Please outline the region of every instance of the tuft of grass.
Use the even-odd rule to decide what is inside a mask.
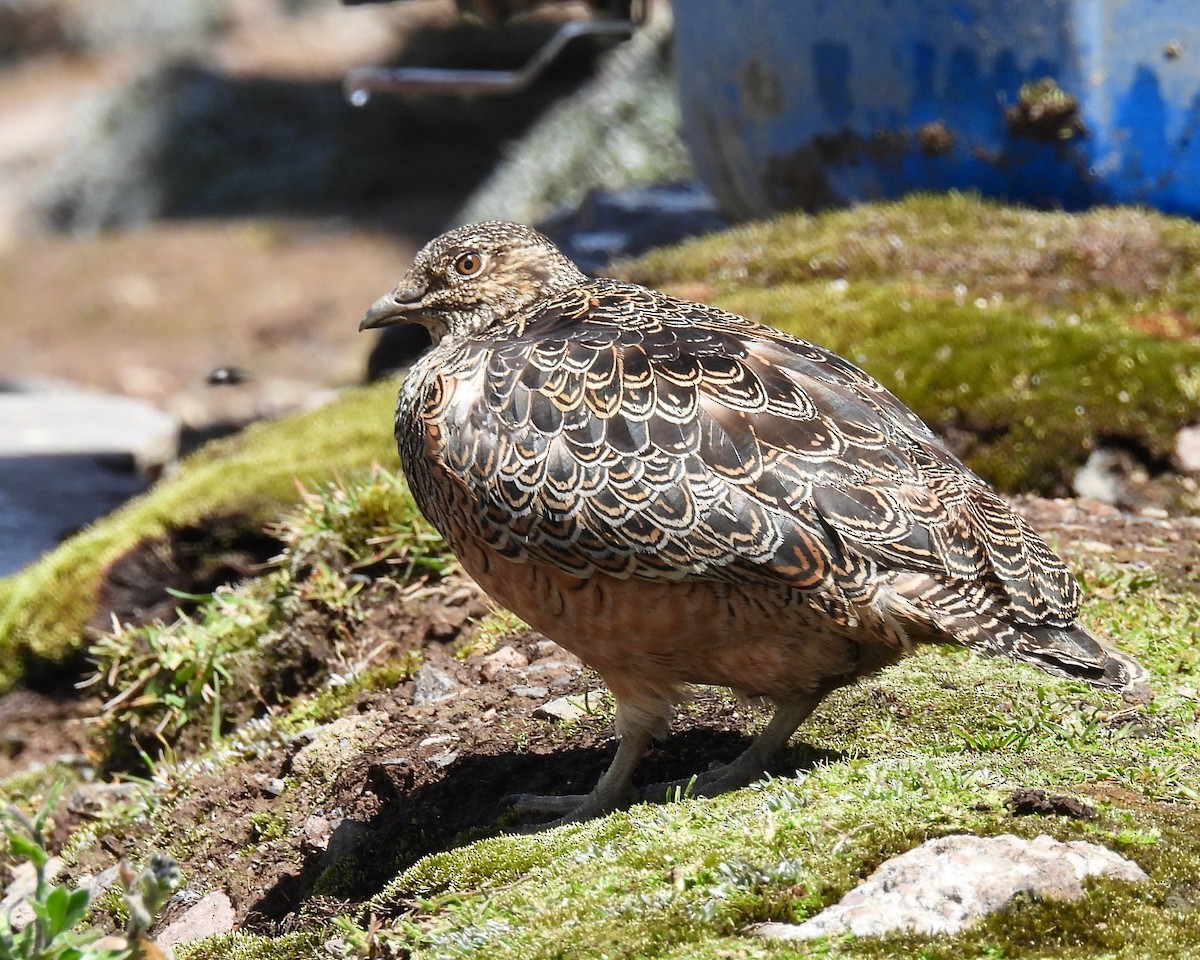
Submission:
[[[368,613],[362,590],[371,582],[362,569],[393,570],[400,581],[427,574],[440,575],[447,566],[440,538],[419,516],[402,479],[376,466],[351,482],[334,481],[311,490],[298,486],[300,505],[274,526],[285,549],[271,572],[238,585],[222,587],[202,602],[195,616],[181,615],[169,624],[117,628],[93,644],[88,652],[97,667],[89,682],[98,685],[107,697],[102,709],[98,742],[111,765],[134,767],[139,756],[148,766],[185,736],[217,743],[232,723],[281,700],[301,675],[311,690],[328,678],[329,663],[309,664],[314,652],[290,638],[296,623],[315,617],[327,625],[322,633],[349,635]]]
[[[1154,464],[1168,461],[1178,429],[1200,419],[1200,395],[1195,374],[1200,362],[1200,226],[1135,209],[1107,209],[1073,216],[1016,209],[956,194],[918,197],[813,216],[793,213],[655,252],[617,269],[625,278],[717,304],[833,349],[869,371],[947,438],[975,470],[1005,491],[1066,492],[1075,470],[1097,444],[1116,441],[1140,451]]]
[[[492,652],[506,641],[527,632],[531,629],[521,618],[507,609],[497,606],[488,611],[479,621],[476,629],[466,639],[455,644],[454,654],[457,659],[465,659],[470,656]]]
[[[293,576],[302,568],[320,564],[356,572],[388,569],[404,580],[419,574],[443,575],[454,563],[440,535],[419,513],[403,477],[374,463],[368,474],[345,483],[340,478],[309,490],[297,481],[300,506],[270,528],[285,546],[284,558]]]

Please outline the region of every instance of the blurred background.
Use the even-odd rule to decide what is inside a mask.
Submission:
[[[98,5],[75,0],[0,0],[0,575],[14,571],[67,534],[143,487],[182,452],[252,421],[320,404],[335,390],[390,370],[422,345],[403,332],[374,360],[371,340],[354,332],[365,303],[394,283],[421,244],[453,223],[497,215],[547,224],[593,267],[620,253],[721,223],[708,196],[692,187],[664,198],[664,219],[638,240],[643,218],[627,210],[610,211],[627,229],[574,229],[551,215],[575,209],[588,192],[688,181],[692,170],[679,138],[679,110],[670,63],[669,10],[631,44],[628,5],[597,9],[582,3],[456,3],[438,0],[343,6],[333,0],[126,0]],[[603,23],[594,35],[574,36],[536,75],[486,97],[452,82],[348,98],[347,76],[374,68],[487,72],[501,78],[529,63],[566,23]]]

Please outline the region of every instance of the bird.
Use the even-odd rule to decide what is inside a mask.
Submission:
[[[1133,657],[1100,641],[1077,621],[1082,591],[1066,565],[1003,498],[958,459],[920,418],[870,375],[828,349],[725,310],[614,279],[588,277],[546,237],[526,225],[491,220],[450,230],[422,247],[401,283],[369,307],[359,330],[412,322],[427,329],[434,346],[413,364],[400,388],[394,423],[399,456],[416,505],[490,597],[596,669],[614,697],[618,746],[611,764],[588,795],[517,797],[518,814],[584,820],[651,798],[658,785],[636,789],[634,771],[654,739],[664,738],[674,708],[694,685],[717,685],[774,706],[768,723],[737,758],[688,780],[692,795],[710,796],[754,782],[826,695],[899,660],[921,643],[957,644],[986,655],[1009,657],[1102,689],[1126,690],[1144,682],[1147,672]]]

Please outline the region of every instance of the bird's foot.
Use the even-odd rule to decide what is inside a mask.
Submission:
[[[520,816],[552,816],[557,818],[551,820],[525,825],[520,832],[537,832],[565,824],[583,821],[604,815],[628,806],[639,798],[634,791],[597,790],[585,795],[550,796],[530,794],[515,794],[506,798],[512,810]]]
[[[711,797],[749,785],[762,777],[765,772],[764,764],[761,759],[744,753],[733,761],[713,768],[703,773],[681,780],[651,784],[640,789],[639,796],[642,801],[657,803],[670,802],[689,797]]]

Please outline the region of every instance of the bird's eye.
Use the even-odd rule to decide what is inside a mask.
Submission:
[[[454,269],[457,274],[462,277],[471,277],[477,275],[481,270],[483,266],[483,258],[478,252],[468,252],[459,256],[454,262]]]

